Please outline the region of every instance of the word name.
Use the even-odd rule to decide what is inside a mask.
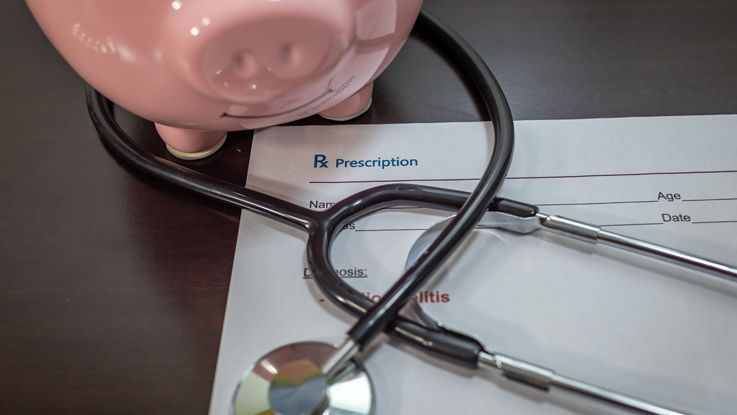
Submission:
[[[314,209],[326,209],[331,207],[336,203],[334,202],[326,201],[314,200],[310,200],[309,204],[309,208]]]

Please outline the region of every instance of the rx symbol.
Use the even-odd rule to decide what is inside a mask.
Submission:
[[[325,155],[321,154],[315,154],[313,168],[327,168],[327,159]]]

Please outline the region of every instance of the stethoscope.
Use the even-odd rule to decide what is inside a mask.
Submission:
[[[112,153],[135,168],[157,178],[204,196],[257,213],[307,232],[307,260],[316,282],[325,295],[344,309],[358,317],[340,345],[318,342],[303,342],[286,345],[266,354],[245,374],[234,393],[230,411],[239,415],[276,413],[287,415],[312,413],[331,414],[373,414],[374,398],[371,383],[362,365],[355,359],[377,334],[385,332],[428,353],[467,368],[489,368],[501,371],[507,377],[541,389],[559,388],[636,411],[655,414],[676,414],[680,412],[557,374],[553,371],[503,354],[489,351],[474,337],[446,327],[432,319],[413,302],[413,317],[398,314],[415,293],[449,257],[478,224],[523,233],[544,229],[592,242],[600,242],[663,259],[737,280],[737,269],[671,249],[604,230],[592,225],[565,218],[543,214],[535,206],[495,197],[510,164],[513,144],[513,121],[505,96],[493,75],[484,62],[462,38],[432,17],[421,13],[414,32],[433,41],[433,45],[474,85],[494,128],[493,153],[481,180],[471,194],[453,190],[406,184],[390,184],[362,191],[341,201],[324,211],[314,211],[271,196],[211,177],[149,154],[138,147],[118,125],[112,114],[112,103],[89,86],[86,95],[89,112],[103,142]],[[330,255],[332,243],[348,222],[394,206],[421,207],[457,211],[454,216],[428,229],[417,241],[411,250],[406,271],[376,303],[345,283],[334,270]]]

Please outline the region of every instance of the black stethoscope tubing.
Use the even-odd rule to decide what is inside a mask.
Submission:
[[[101,139],[111,153],[137,170],[205,197],[257,213],[306,231],[309,235],[306,247],[308,264],[318,285],[325,295],[344,309],[358,316],[359,320],[347,334],[359,345],[365,345],[382,330],[425,351],[466,367],[477,367],[479,354],[484,347],[473,338],[435,326],[429,327],[398,315],[398,311],[414,293],[455,250],[487,210],[513,210],[517,215],[521,209],[534,217],[535,207],[517,205],[494,197],[504,179],[511,160],[513,141],[513,122],[507,101],[497,81],[480,56],[457,34],[434,18],[423,12],[418,19],[413,33],[426,37],[475,87],[493,124],[494,132],[494,150],[486,170],[476,188],[471,194],[453,190],[406,184],[390,184],[359,192],[337,203],[326,211],[314,211],[262,193],[214,178],[152,155],[139,148],[118,125],[112,113],[111,102],[89,85],[86,92],[88,110]],[[418,260],[376,304],[344,282],[335,272],[330,260],[331,243],[346,223],[381,209],[399,205],[451,210],[460,209],[454,219]]]

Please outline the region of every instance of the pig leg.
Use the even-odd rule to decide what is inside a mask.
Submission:
[[[167,150],[176,157],[185,160],[198,160],[209,156],[219,150],[225,142],[226,132],[220,131],[202,131],[173,127],[155,123],[155,127],[161,138],[166,144]]]
[[[372,99],[373,81],[342,102],[318,114],[322,117],[334,121],[347,121],[363,114],[369,109],[372,103]]]

